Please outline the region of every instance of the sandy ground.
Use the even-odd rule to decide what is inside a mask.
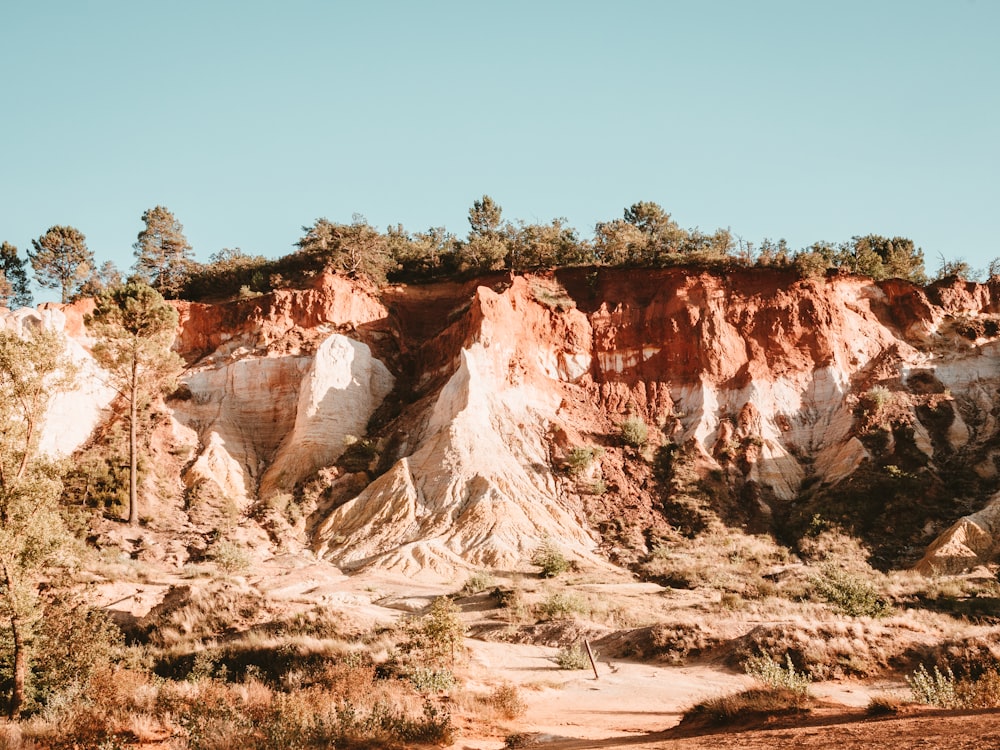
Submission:
[[[556,749],[635,747],[740,747],[749,736],[743,731],[733,741],[738,744],[720,744],[723,734],[702,738],[666,738],[665,732],[677,726],[685,710],[702,699],[733,692],[753,685],[752,679],[712,665],[671,667],[651,665],[624,660],[598,660],[598,679],[589,671],[563,671],[552,662],[558,649],[528,645],[467,641],[471,654],[466,683],[469,690],[486,690],[504,680],[520,686],[529,709],[522,718],[504,724],[509,733],[527,734],[537,746]],[[825,711],[863,718],[863,710],[873,695],[899,690],[903,686],[887,683],[824,682],[812,685],[812,693],[831,707]],[[496,750],[504,747],[504,737],[464,737],[451,746],[456,750]],[[778,741],[773,735],[747,747],[772,747]],[[824,731],[822,726],[802,731],[811,737],[819,737]],[[467,727],[463,734],[472,735],[475,730]]]
[[[705,698],[730,693],[752,685],[752,679],[712,663],[672,666],[598,657],[598,679],[590,670],[570,671],[559,669],[554,661],[558,648],[467,639],[469,662],[458,674],[469,692],[485,694],[504,682],[518,686],[528,709],[519,719],[477,727],[468,716],[458,724],[458,738],[450,750],[502,750],[507,735],[521,734],[532,747],[565,750],[628,748],[632,750],[713,748],[759,750],[775,748],[834,748],[838,750],[932,748],[944,750],[1000,748],[1000,712],[950,712],[907,708],[908,714],[881,719],[869,719],[864,712],[872,696],[893,693],[905,698],[908,692],[902,683],[825,682],[811,685],[811,692],[822,704],[807,715],[782,718],[760,725],[742,724],[721,729],[677,727],[685,710]],[[330,564],[298,556],[277,557],[255,567],[248,579],[275,604],[282,602],[290,609],[305,608],[319,603],[348,611],[356,618],[380,625],[425,608],[435,597],[455,587],[385,574],[345,575]],[[191,582],[164,570],[141,581],[121,581],[95,586],[96,597],[109,611],[120,610],[141,618],[159,601],[169,586]],[[612,584],[618,595],[647,593],[648,584]],[[482,618],[486,613],[472,610],[466,613],[470,621]]]

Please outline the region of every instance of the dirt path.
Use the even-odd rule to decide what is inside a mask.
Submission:
[[[685,710],[702,699],[739,690],[752,684],[751,678],[708,665],[696,665],[677,667],[653,665],[624,660],[598,661],[599,680],[589,671],[564,671],[552,661],[558,650],[539,646],[468,640],[471,657],[466,680],[468,689],[486,691],[503,681],[520,686],[529,710],[521,717],[507,724],[509,732],[529,735],[546,747],[556,748],[633,746],[676,726]],[[839,704],[842,710],[866,706],[873,694],[884,691],[889,685],[869,685],[858,683],[817,683],[812,690],[819,699]],[[456,750],[493,750],[503,747],[503,738],[491,737],[474,738],[464,737],[453,746]]]

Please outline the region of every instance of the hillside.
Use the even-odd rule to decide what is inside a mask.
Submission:
[[[995,619],[993,577],[1000,440],[1000,286],[949,279],[924,288],[896,279],[877,281],[841,273],[803,279],[790,269],[572,269],[373,289],[338,275],[318,276],[313,287],[218,304],[175,302],[180,318],[174,347],[186,363],[180,387],[158,406],[142,476],[142,524],[134,530],[119,523],[115,494],[95,492],[95,467],[121,450],[118,407],[88,353],[92,345],[83,324],[88,302],[8,313],[3,324],[16,331],[37,321],[64,331],[78,369],[77,388],[53,402],[43,433],[48,454],[74,457],[63,500],[86,516],[88,544],[104,562],[90,565],[89,598],[109,611],[131,639],[193,653],[293,616],[332,607],[358,632],[380,627],[478,575],[491,576],[499,600],[468,599],[465,618],[475,637],[558,647],[585,636],[600,641],[607,658],[708,659],[731,667],[756,649],[792,654],[819,679],[883,675],[961,647],[981,654]],[[568,583],[582,603],[565,618],[504,615],[504,596],[522,596],[527,613],[556,592],[533,582],[538,549],[556,549],[575,566]],[[897,615],[831,614],[816,582],[832,564],[878,587]],[[236,581],[204,579],[194,569],[219,562],[220,539],[231,545]],[[946,596],[906,570],[953,576],[959,593]],[[970,616],[960,634],[933,618]],[[907,625],[906,606],[937,613]],[[208,609],[220,607],[217,626],[196,622]],[[663,620],[663,597],[682,597]],[[853,645],[834,645],[853,626]]]

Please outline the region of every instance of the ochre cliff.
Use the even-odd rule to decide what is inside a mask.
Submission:
[[[167,401],[176,434],[194,447],[183,482],[229,498],[249,516],[281,494],[297,497],[311,515],[298,523],[295,539],[344,568],[372,565],[449,577],[457,567],[518,568],[546,538],[577,556],[595,559],[613,552],[607,531],[613,524],[635,546],[650,545],[658,530],[674,526],[660,446],[679,446],[696,471],[713,474],[732,489],[730,506],[720,519],[786,534],[811,516],[822,516],[854,530],[877,547],[878,530],[899,537],[883,546],[886,560],[913,563],[936,536],[966,513],[981,510],[995,490],[1000,343],[994,318],[1000,310],[1000,286],[951,280],[923,289],[899,280],[881,282],[845,275],[800,279],[791,272],[757,268],[723,273],[679,268],[660,270],[578,269],[369,291],[340,276],[321,277],[315,287],[219,305],[176,303],[181,317],[175,346],[189,364],[181,390]],[[956,553],[957,537],[938,541],[924,568],[966,566],[994,553],[989,544]],[[617,425],[630,416],[649,425],[649,444],[641,451],[621,445]],[[605,453],[582,475],[566,471],[572,448],[601,446]],[[71,310],[40,312],[68,331],[84,357],[88,343]],[[90,400],[105,410],[111,397]]]

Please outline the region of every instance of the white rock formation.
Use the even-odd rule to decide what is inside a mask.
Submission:
[[[544,539],[549,539],[572,555],[589,559],[597,540],[562,503],[549,464],[545,436],[548,418],[558,406],[551,396],[524,384],[505,388],[506,374],[496,369],[507,357],[494,341],[489,349],[480,342],[463,351],[460,367],[439,394],[414,454],[402,459],[361,494],[333,512],[317,530],[315,551],[347,568],[369,564],[413,575],[422,572],[452,578],[456,567],[494,567],[508,569],[524,566]]]
[[[175,419],[197,432],[203,449],[186,477],[189,484],[201,480],[214,481],[221,491],[243,508],[260,493],[288,489],[317,469],[336,460],[345,448],[345,435],[364,436],[368,419],[391,389],[393,381],[384,364],[373,358],[367,346],[335,333],[322,342],[315,355],[233,358],[192,370],[183,378],[191,393],[190,400],[175,404]]]

